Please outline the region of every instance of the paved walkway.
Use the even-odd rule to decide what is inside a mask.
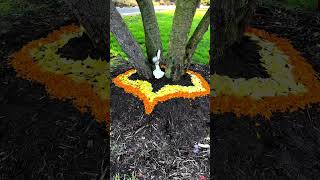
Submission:
[[[127,7],[121,8],[117,7],[117,9],[121,15],[125,16],[132,15],[140,14],[140,12],[139,7]],[[155,11],[173,10],[176,9],[174,8],[176,7],[172,5],[170,6],[155,6]],[[200,9],[207,9],[210,7],[206,6],[200,6]]]

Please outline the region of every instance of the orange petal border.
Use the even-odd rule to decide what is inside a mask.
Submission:
[[[25,79],[43,84],[47,91],[50,96],[58,99],[64,101],[71,100],[74,106],[81,112],[85,112],[90,111],[91,115],[100,123],[104,122],[108,125],[110,120],[109,109],[109,105],[110,99],[102,100],[87,81],[76,82],[72,79],[64,75],[54,73],[43,70],[33,59],[29,52],[31,49],[38,48],[42,45],[52,43],[60,39],[60,36],[65,33],[69,33],[80,32],[80,27],[73,25],[68,25],[52,32],[46,38],[42,38],[31,42],[22,47],[22,49],[14,53],[10,57],[9,64],[15,69],[18,75]]]
[[[127,75],[133,71],[135,69],[131,69],[127,71],[126,72],[119,75],[113,79],[113,83],[119,88],[123,88],[126,93],[128,93],[132,94],[136,97],[137,97],[143,102],[145,109],[145,114],[150,115],[154,109],[157,104],[163,102],[176,98],[187,98],[194,99],[197,97],[205,96],[210,94],[210,86],[206,80],[199,74],[190,70],[187,71],[187,72],[196,76],[200,81],[202,85],[205,89],[205,91],[199,92],[194,92],[190,93],[184,92],[178,92],[166,95],[155,97],[155,98],[152,102],[148,101],[148,99],[146,95],[138,89],[124,83],[120,80],[121,75]]]
[[[291,93],[287,96],[266,97],[260,100],[255,100],[249,97],[239,97],[231,95],[220,95],[216,97],[211,97],[210,103],[211,107],[210,108],[212,113],[222,113],[231,112],[235,113],[237,117],[244,116],[254,117],[259,114],[263,116],[264,118],[269,119],[271,118],[273,112],[291,112],[296,111],[300,108],[308,107],[312,104],[320,102],[320,84],[317,74],[312,67],[300,54],[300,52],[295,49],[287,39],[278,37],[274,34],[269,33],[265,31],[249,27],[246,31],[247,33],[251,33],[261,38],[273,43],[289,57],[289,63],[294,66],[293,69],[293,73],[296,82],[299,82],[306,86],[309,92],[302,94],[296,95]]]

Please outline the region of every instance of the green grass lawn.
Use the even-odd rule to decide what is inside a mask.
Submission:
[[[174,13],[174,11],[167,11],[161,12],[156,13],[157,18],[160,30],[161,38],[165,54],[167,53],[172,25],[172,21]],[[144,42],[144,33],[143,26],[141,18],[141,15],[137,15],[133,16],[125,16],[124,19],[134,37],[140,45],[146,54],[146,50]],[[210,36],[210,32],[208,30],[199,44],[195,53],[193,57],[194,62],[204,64],[208,64],[209,60]],[[110,51],[113,56],[120,56],[127,59],[127,57],[117,42],[115,38],[111,35],[110,42],[110,46],[111,50]],[[198,10],[194,18],[192,26],[191,32],[193,32],[204,15],[207,10]],[[192,34],[190,32],[190,37]]]

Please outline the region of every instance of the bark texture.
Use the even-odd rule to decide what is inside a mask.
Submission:
[[[186,50],[186,46],[188,42],[188,36],[192,23],[193,19],[199,0],[177,0],[175,14],[174,14],[172,30],[170,38],[167,63],[166,73],[166,77],[171,78],[175,81],[179,80],[181,75],[185,73],[184,59]]]
[[[213,29],[211,40],[213,45],[212,47],[213,59],[212,58],[213,63],[218,63],[223,57],[225,50],[230,47],[235,43],[239,42],[242,39],[245,29],[249,22],[250,18],[253,14],[256,3],[256,0],[214,0],[212,12],[213,10],[212,20],[213,24],[211,25]]]
[[[97,0],[93,1],[89,0],[65,0],[65,1],[78,19],[81,25],[85,28],[86,32],[96,48],[101,52],[105,54],[105,59],[109,60],[110,53],[109,48],[110,50],[109,41],[109,4],[104,0]]]
[[[190,39],[189,39],[188,43],[186,47],[186,51],[184,61],[184,63],[186,67],[185,69],[188,69],[189,65],[191,64],[192,58],[193,55],[197,47],[197,46],[202,39],[204,35],[208,30],[210,23],[210,14],[211,8],[209,8],[200,22]]]
[[[145,57],[141,48],[132,35],[123,20],[120,14],[116,9],[116,8],[110,0],[110,23],[111,31],[115,37],[125,53],[126,53],[129,59],[129,60],[137,70],[139,74],[143,76],[148,79],[152,77],[151,67],[149,65]]]
[[[152,63],[152,58],[156,55],[158,50],[160,49],[162,53],[162,44],[160,36],[159,27],[157,21],[153,4],[152,0],[137,0],[141,14],[144,28],[145,36],[145,43],[149,62]]]

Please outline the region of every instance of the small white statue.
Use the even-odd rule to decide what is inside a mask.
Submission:
[[[160,65],[160,55],[161,51],[159,49],[157,52],[157,56],[153,57],[153,59],[152,60],[155,65],[156,68],[153,72],[154,77],[157,79],[159,79],[163,77],[165,73],[161,70]]]

